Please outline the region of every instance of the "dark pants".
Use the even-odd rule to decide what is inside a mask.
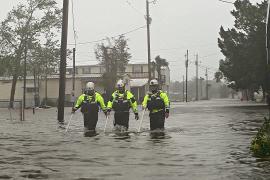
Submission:
[[[116,111],[114,115],[114,120],[115,118],[114,125],[114,126],[118,125],[126,127],[128,130],[129,126],[129,112],[118,112]]]
[[[165,117],[165,113],[164,111],[160,111],[155,113],[150,113],[150,130],[162,129],[162,130],[164,129]]]
[[[98,112],[94,112],[92,113],[86,113],[82,114],[84,115],[84,127],[88,129],[89,130],[95,130],[97,124],[98,118]]]

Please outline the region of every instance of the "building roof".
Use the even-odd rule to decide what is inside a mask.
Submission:
[[[102,77],[102,74],[77,74],[76,73],[75,78],[98,78]],[[0,77],[0,81],[9,81],[13,79],[13,77],[11,76],[9,77]],[[51,79],[59,79],[59,75],[48,75],[48,77],[46,78]],[[29,80],[33,80],[34,78],[34,76],[27,76],[26,79]],[[68,75],[67,73],[66,78],[67,79],[71,79],[72,77],[72,75]],[[23,77],[21,76],[17,79],[19,80],[23,80]]]

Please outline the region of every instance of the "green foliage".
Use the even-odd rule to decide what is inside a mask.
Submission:
[[[26,0],[26,3],[21,3],[16,7],[15,7],[8,13],[7,17],[0,25],[0,63],[2,67],[0,70],[0,75],[6,75],[8,74],[13,76],[13,81],[10,100],[13,101],[14,97],[17,78],[23,74],[22,70],[24,57],[26,57],[28,70],[38,72],[38,76],[42,73],[49,73],[48,69],[55,67],[59,58],[59,47],[57,39],[58,33],[61,26],[61,10],[58,8],[55,0]]]
[[[164,66],[169,66],[169,64],[166,59],[161,58],[159,55],[155,58],[154,67],[156,67],[156,68],[158,75],[158,81],[160,85],[161,83],[162,78],[161,75],[161,68]]]
[[[127,42],[127,38],[126,40],[124,36],[121,36],[117,39],[113,39],[113,43],[109,38],[106,45],[102,43],[103,44],[98,44],[95,50],[95,52],[97,60],[99,60],[100,64],[105,66],[105,71],[103,75],[103,79],[105,90],[107,95],[111,94],[115,86],[116,81],[124,74],[126,66],[131,58],[131,54],[129,52],[129,48]]]
[[[220,80],[223,79],[223,73],[219,71],[215,73],[215,79],[217,83],[222,81]]]
[[[251,146],[251,148],[250,148],[254,155],[254,156],[259,157],[269,157],[270,155],[270,119],[265,118],[265,121],[262,126],[259,130],[255,137],[252,141]]]
[[[233,28],[225,30],[222,26],[220,29],[220,37],[218,40],[218,44],[222,52],[226,59],[220,60],[220,72],[223,74],[216,74],[218,79],[223,76],[229,82],[234,82],[232,87],[236,90],[243,89],[248,89],[252,91],[257,91],[261,86],[265,91],[266,84],[267,82],[265,78],[267,74],[266,58],[265,41],[265,23],[267,4],[266,0],[261,3],[255,4],[250,3],[249,0],[238,0],[234,3],[236,9],[231,12],[235,19],[235,23]]]

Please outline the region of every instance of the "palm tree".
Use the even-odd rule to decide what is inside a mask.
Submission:
[[[161,67],[166,66],[170,65],[169,64],[166,59],[161,58],[159,55],[155,58],[156,71],[157,69],[158,77],[158,81],[160,85],[161,83]]]

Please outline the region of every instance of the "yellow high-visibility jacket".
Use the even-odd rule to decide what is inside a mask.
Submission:
[[[100,107],[103,111],[106,111],[106,105],[105,105],[103,97],[97,92],[96,91],[94,96],[86,95],[88,94],[83,94],[80,96],[79,97],[77,100],[75,107],[76,109],[80,108],[85,100],[85,97],[87,97],[87,99],[90,103],[94,97],[95,99],[95,101]]]
[[[170,101],[168,97],[167,93],[163,92],[161,90],[154,94],[150,93],[148,93],[144,98],[144,100],[142,104],[143,108],[147,108],[152,112],[150,113],[155,113],[161,111],[165,109],[166,112],[169,112],[170,106]],[[150,104],[152,106],[154,106],[149,108]],[[161,103],[162,101],[162,105]]]
[[[123,112],[129,111],[130,106],[131,107],[134,113],[138,113],[137,102],[134,96],[130,91],[126,90],[124,94],[120,93],[118,90],[113,93],[111,98],[107,105],[107,108],[110,109],[114,109],[116,111],[125,111]],[[125,105],[120,105],[118,104],[121,99],[122,102],[120,103]]]

